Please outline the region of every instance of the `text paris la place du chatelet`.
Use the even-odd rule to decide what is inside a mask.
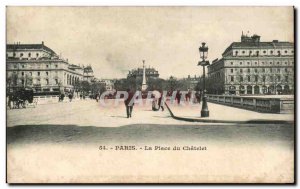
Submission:
[[[123,150],[147,150],[152,151],[150,150],[159,151],[169,151],[174,150],[174,151],[178,150],[191,151],[203,151],[207,150],[207,147],[205,146],[169,146],[147,146],[139,147],[132,145],[133,146],[118,145],[110,148],[105,146],[101,146],[100,145],[99,150],[107,150],[111,149],[115,150],[119,151],[118,150],[122,151]]]

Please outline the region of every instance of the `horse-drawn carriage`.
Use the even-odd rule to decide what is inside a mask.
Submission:
[[[15,90],[11,93],[8,96],[8,107],[12,109],[26,108],[31,106],[34,107],[37,105],[37,99],[34,99],[33,94],[33,90],[31,89],[25,88],[22,88]]]

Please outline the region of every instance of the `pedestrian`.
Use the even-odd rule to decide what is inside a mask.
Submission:
[[[99,100],[100,94],[97,93],[96,96],[96,102],[100,101]]]
[[[127,89],[128,97],[124,102],[126,107],[127,118],[131,118],[132,116],[132,112],[134,104],[133,96],[134,96],[133,92],[129,89]]]
[[[73,96],[70,92],[68,96],[71,103]]]
[[[164,100],[163,93],[160,89],[160,97],[158,101],[159,109],[163,109],[161,110],[164,111]]]
[[[180,104],[181,96],[180,90],[177,90],[176,97],[176,98],[178,105]]]

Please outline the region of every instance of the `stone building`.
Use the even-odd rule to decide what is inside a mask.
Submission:
[[[83,77],[84,81],[92,82],[94,79],[94,73],[92,68],[89,64],[89,66],[83,68]]]
[[[250,37],[242,34],[241,38],[241,42],[233,42],[224,52],[221,59],[214,60],[211,65],[208,66],[208,92],[216,94],[275,94],[288,94],[293,93],[294,89],[294,43],[288,42],[283,42],[276,40],[269,42],[260,42],[260,36],[254,35]]]
[[[115,80],[111,79],[101,79],[100,82],[101,83],[105,86],[105,90],[108,91],[113,91],[114,90],[114,86]]]
[[[82,67],[68,63],[67,59],[65,60],[59,57],[53,50],[48,47],[43,42],[40,44],[22,44],[18,43],[14,44],[7,44],[6,49],[6,59],[7,81],[7,86],[11,92],[15,87],[28,87],[33,88],[35,93],[44,94],[58,94],[61,92],[74,92],[74,87],[76,82],[83,80],[84,76],[84,70]]]
[[[194,75],[194,77],[191,77],[189,74],[188,77],[187,77],[179,80],[182,81],[184,83],[185,87],[185,88],[181,90],[186,90],[190,89],[191,90],[195,90],[195,88],[197,85],[202,79],[202,78],[203,77]]]
[[[127,76],[127,78],[133,78],[131,77],[138,79],[142,79],[143,75],[143,68],[136,68],[138,69],[134,69],[130,71],[129,72]],[[147,67],[149,68],[145,68],[146,81],[147,80],[150,78],[159,78],[159,74],[158,71],[153,68]]]

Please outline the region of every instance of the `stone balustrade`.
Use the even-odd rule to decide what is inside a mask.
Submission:
[[[212,95],[208,94],[206,99],[210,102],[232,106],[246,109],[256,111],[270,113],[293,113],[294,111],[294,98],[292,97],[275,97],[269,98],[265,96],[261,97],[253,96],[240,96],[218,95]]]

